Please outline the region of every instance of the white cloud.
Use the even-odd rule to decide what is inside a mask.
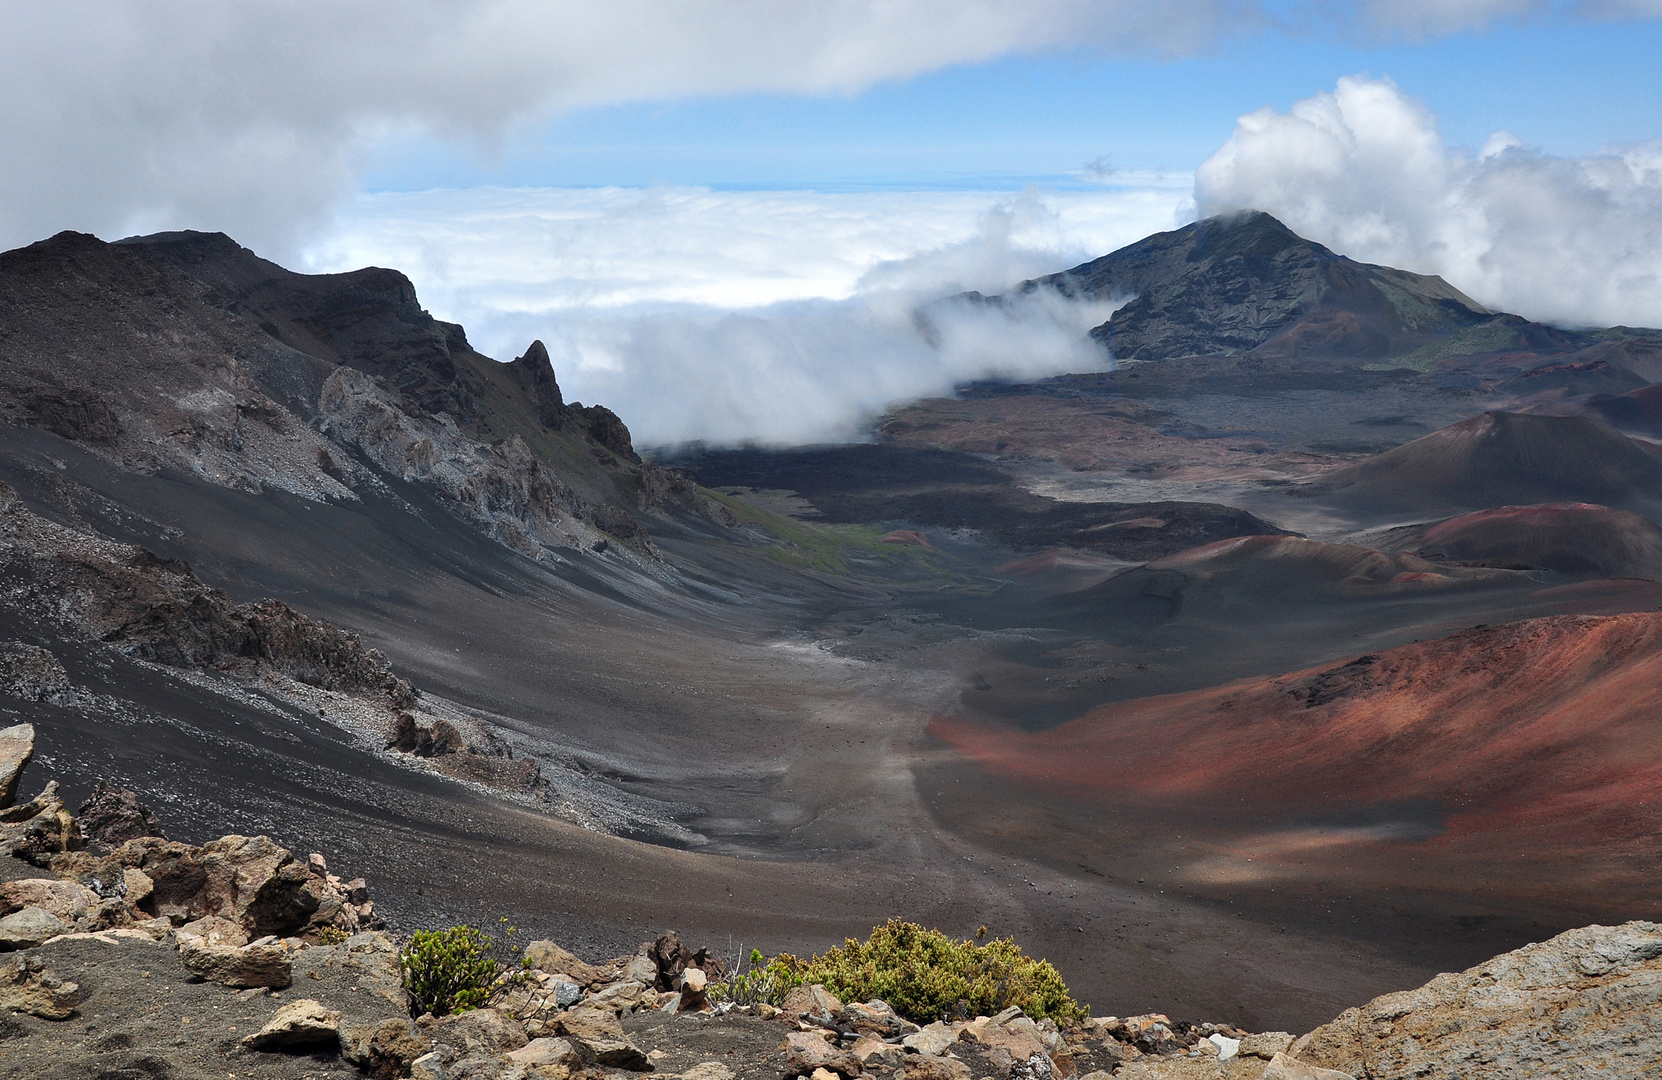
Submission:
[[[1009,311],[960,305],[934,310],[934,343],[921,334],[913,315],[918,305],[968,289],[994,294],[1017,281],[1078,263],[1187,218],[1190,178],[1176,175],[1117,189],[999,195],[973,192],[718,192],[695,188],[477,190],[361,195],[306,261],[311,270],[340,270],[372,263],[404,268],[435,315],[464,324],[477,348],[505,360],[540,336],[549,346],[566,396],[614,407],[644,443],[757,440],[785,443],[846,438],[866,419],[894,401],[947,391],[958,381],[994,374],[1035,376],[1100,367],[1104,360],[1083,337],[1109,310],[1041,297]]]
[[[381,137],[429,133],[486,151],[515,122],[588,105],[760,91],[850,95],[878,82],[1013,53],[1080,46],[1160,55],[1202,48],[1252,16],[1235,0],[850,0],[785,5],[771,0],[408,0],[403,1],[205,0],[114,0],[99,4],[8,4],[0,46],[0,249],[70,226],[108,236],[164,227],[219,228],[273,255],[289,254],[298,235],[320,224],[350,189],[366,149]]]
[[[1196,203],[1203,215],[1249,208],[1268,211],[1302,234],[1352,257],[1442,276],[1486,305],[1541,320],[1575,324],[1662,324],[1662,141],[1624,147],[1578,160],[1532,152],[1507,132],[1496,132],[1476,155],[1444,145],[1432,113],[1389,80],[1342,78],[1334,91],[1300,101],[1284,114],[1265,109],[1241,117],[1231,138],[1196,170]]]

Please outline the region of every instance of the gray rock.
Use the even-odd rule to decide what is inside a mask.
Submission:
[[[1376,1080],[1454,1080],[1475,1075],[1517,1077],[1548,1076],[1662,1076],[1662,924],[1631,921],[1619,927],[1589,926],[1500,956],[1463,972],[1440,975],[1419,989],[1386,995],[1344,1014],[1294,1043],[1290,1056],[1302,1062]]]
[[[554,984],[554,995],[557,1006],[561,1008],[568,1008],[581,999],[583,992],[582,987],[573,982],[565,981],[559,981]]]
[[[66,702],[70,686],[66,671],[56,658],[47,649],[17,641],[0,642],[0,693],[30,701]]]
[[[26,907],[19,911],[0,919],[0,950],[13,950],[33,947],[68,930],[65,924],[52,914],[38,907]]]
[[[29,724],[20,724],[0,730],[0,809],[10,807],[14,804],[19,779],[23,769],[32,757],[36,730]]]
[[[449,1073],[445,1070],[443,1055],[437,1052],[431,1052],[415,1059],[411,1064],[410,1069],[411,1080],[450,1080]]]

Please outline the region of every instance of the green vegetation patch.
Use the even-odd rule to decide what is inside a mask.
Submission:
[[[516,928],[506,927],[499,936],[465,924],[445,930],[417,931],[399,957],[404,988],[410,996],[412,1016],[431,1012],[437,1016],[487,1007],[514,989],[527,983],[531,963],[512,943]]]
[[[1392,361],[1390,366],[1411,368],[1422,371],[1431,371],[1443,360],[1481,353],[1497,352],[1516,346],[1521,321],[1515,317],[1503,316],[1450,334]]]
[[[724,505],[745,525],[754,527],[769,535],[776,543],[767,549],[770,557],[791,568],[841,575],[849,573],[850,558],[879,562],[891,566],[911,564],[940,569],[940,553],[916,546],[882,543],[886,530],[861,525],[825,525],[806,522],[762,508],[740,497],[708,489],[702,489],[706,495]]]
[[[1014,1004],[1034,1019],[1050,1018],[1060,1023],[1088,1016],[1088,1010],[1073,1000],[1059,972],[1047,961],[1027,957],[1012,938],[996,939],[982,944],[972,940],[954,940],[941,932],[897,919],[875,929],[864,943],[850,938],[841,946],[804,962],[784,957],[799,983],[820,983],[844,1001],[882,1000],[908,1019],[923,1024],[954,1016],[993,1015]]]

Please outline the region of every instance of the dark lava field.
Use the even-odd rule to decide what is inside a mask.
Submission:
[[[103,779],[135,790],[179,840],[259,832],[364,876],[396,929],[501,917],[582,950],[615,951],[663,928],[719,950],[816,951],[897,915],[966,936],[982,925],[1051,960],[1096,1013],[1162,1012],[1300,1032],[1359,1002],[1586,922],[1654,918],[1662,815],[1662,427],[1662,331],[1559,329],[1484,309],[1441,280],[1353,262],[1254,214],[1204,221],[1020,288],[1133,299],[1096,330],[1105,369],[1021,384],[981,383],[877,417],[862,442],[786,449],[634,447],[624,415],[566,403],[542,345],[505,364],[474,352],[462,327],[433,320],[397,271],[294,275],[219,235],[180,233],[109,243],[70,232],[0,256],[0,637],[49,649],[74,689],[49,701],[0,696],[0,725],[27,720],[40,732],[24,795],[57,778],[74,804]],[[367,649],[317,656],[318,622],[349,631]],[[397,748],[399,727],[429,735],[421,751]]]

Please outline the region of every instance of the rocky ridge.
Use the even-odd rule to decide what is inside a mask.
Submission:
[[[535,559],[558,559],[561,549],[619,550],[656,558],[639,515],[682,515],[730,526],[731,515],[682,476],[640,460],[624,423],[605,407],[564,403],[546,349],[537,341],[513,364],[500,364],[472,350],[461,327],[436,320],[419,306],[412,284],[399,272],[375,267],[338,275],[299,275],[260,258],[221,234],[172,233],[109,244],[84,234],[67,233],[0,256],[0,419],[69,439],[127,471],[178,470],[227,487],[257,492],[268,487],[311,500],[356,500],[365,492],[396,495],[397,483],[420,483],[489,536]]]
[[[1650,923],[1583,928],[1352,1010],[1305,1036],[1171,1020],[1168,1016],[1094,1017],[1064,1025],[1028,1017],[1019,1009],[918,1025],[879,1000],[844,1003],[822,986],[798,986],[779,1002],[716,1000],[725,968],[707,949],[691,950],[672,932],[645,943],[633,954],[591,964],[547,939],[524,948],[524,978],[489,1007],[440,1016],[412,1016],[396,938],[385,931],[362,879],[342,881],[319,853],[302,860],[265,837],[227,836],[199,847],[165,840],[130,794],[101,789],[78,819],[68,813],[53,782],[29,802],[0,811],[0,1077],[145,1076],[184,1080],[219,1075],[416,1077],[424,1080],[598,1080],[650,1073],[690,1080],[983,1080],[1353,1080],[1406,1077],[1647,1075],[1662,1066],[1662,926]],[[26,761],[32,732],[0,731],[0,745],[18,744]]]

